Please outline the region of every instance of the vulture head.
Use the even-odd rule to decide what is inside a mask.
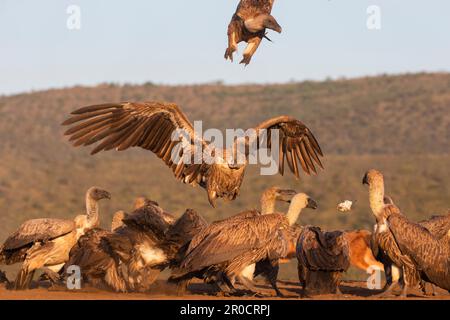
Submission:
[[[280,33],[282,32],[282,27],[281,27],[273,16],[268,14],[262,14],[253,19],[249,19],[244,22],[246,29],[252,33],[256,33],[265,29],[270,29]]]
[[[240,165],[232,166],[226,163],[215,163],[209,168],[206,179],[206,188],[210,204],[215,208],[215,200],[219,197],[231,201],[235,199],[239,194],[240,187],[245,173],[246,165]]]
[[[291,201],[293,204],[297,204],[303,208],[307,208],[314,209],[314,210],[318,208],[318,206],[317,202],[306,194],[304,193],[298,193],[293,197]]]
[[[372,170],[367,171],[362,180],[363,185],[366,185],[370,186],[376,184],[383,184],[383,177],[382,173],[374,169],[370,169]]]
[[[98,187],[91,187],[88,191],[87,193],[89,197],[90,198],[96,201],[98,201],[104,199],[111,199],[111,195],[109,192]]]

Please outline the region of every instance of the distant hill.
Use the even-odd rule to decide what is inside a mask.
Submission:
[[[228,216],[247,208],[258,206],[258,198],[265,187],[275,184],[293,187],[300,191],[305,191],[318,200],[319,208],[316,212],[305,211],[301,218],[302,223],[313,223],[328,228],[372,228],[373,220],[367,205],[367,190],[361,184],[362,174],[372,166],[383,170],[387,179],[387,191],[410,217],[416,220],[447,211],[450,205],[450,74],[410,74],[346,80],[265,85],[226,86],[218,84],[183,86],[162,86],[150,84],[136,86],[107,84],[91,87],[79,87],[0,97],[0,226],[0,242],[25,219],[36,217],[72,217],[83,210],[84,191],[91,185],[99,185],[111,191],[113,199],[102,204],[103,225],[107,227],[115,210],[130,209],[134,196],[145,195],[157,201],[169,211],[180,214],[188,207],[196,209],[210,220]],[[214,210],[208,204],[205,192],[175,182],[169,169],[151,153],[137,149],[124,152],[110,152],[91,157],[88,148],[73,149],[62,134],[64,130],[60,124],[72,110],[85,105],[130,100],[134,101],[163,100],[178,102],[191,121],[204,120],[204,128],[248,128],[269,117],[284,114],[298,117],[310,127],[320,142],[325,153],[325,170],[316,177],[307,177],[297,182],[290,173],[283,177],[259,176],[257,168],[249,170],[243,185],[241,196],[233,203],[219,202],[219,207]],[[357,200],[355,210],[349,214],[336,213],[336,204],[345,199]]]

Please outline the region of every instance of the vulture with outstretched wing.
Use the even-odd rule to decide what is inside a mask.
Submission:
[[[176,104],[160,102],[149,102],[141,103],[123,102],[89,106],[76,110],[62,125],[73,125],[66,133],[75,146],[88,146],[100,142],[91,153],[114,149],[120,151],[133,147],[140,147],[153,152],[171,168],[177,180],[194,186],[199,185],[206,189],[209,201],[213,207],[217,197],[233,201],[239,193],[245,170],[253,151],[251,147],[262,148],[262,141],[267,141],[268,150],[279,150],[277,158],[279,173],[284,174],[285,159],[292,173],[298,178],[302,169],[308,174],[317,173],[316,165],[323,168],[320,158],[323,154],[319,144],[309,128],[299,120],[289,116],[281,116],[270,119],[253,128],[253,135],[236,138],[233,145],[228,149],[216,148],[213,143],[205,140],[195,132],[192,124]],[[274,129],[278,130],[279,138],[277,145],[272,146],[272,136],[276,137]]]
[[[250,63],[252,57],[258,48],[264,37],[269,40],[266,36],[266,29],[271,29],[281,34],[282,28],[271,14],[274,0],[241,0],[228,26],[228,47],[225,53],[225,59],[229,59],[233,62],[233,54],[237,49],[238,42],[246,42],[248,45],[244,52],[242,61],[239,63],[247,65]]]

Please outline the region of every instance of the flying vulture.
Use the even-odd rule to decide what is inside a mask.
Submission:
[[[271,14],[274,0],[241,0],[228,26],[228,47],[225,53],[225,59],[229,59],[233,62],[233,54],[237,49],[237,44],[244,41],[248,43],[248,45],[244,52],[242,61],[239,63],[247,65],[250,63],[252,57],[258,48],[263,38],[270,39],[266,37],[266,29],[271,29],[281,34],[282,28]]]
[[[278,163],[279,174],[284,175],[285,160],[298,180],[301,169],[308,174],[317,173],[316,166],[323,168],[320,158],[323,154],[318,142],[309,128],[299,120],[289,116],[281,116],[270,119],[253,128],[254,138],[246,137],[237,137],[229,149],[216,148],[214,144],[198,136],[194,131],[194,127],[176,104],[160,102],[147,102],[141,103],[125,102],[89,106],[76,110],[62,125],[73,125],[66,133],[75,146],[87,146],[100,142],[90,154],[95,154],[101,151],[115,149],[120,151],[133,147],[140,147],[153,152],[171,168],[177,180],[194,186],[199,185],[207,191],[209,202],[214,207],[216,198],[222,198],[233,201],[237,196],[251,155],[251,145],[259,149],[262,145],[261,141],[267,141],[267,147],[272,151],[273,130],[278,128],[279,140],[277,146],[279,150]],[[211,158],[201,156],[206,152]],[[200,159],[193,156],[200,154]]]

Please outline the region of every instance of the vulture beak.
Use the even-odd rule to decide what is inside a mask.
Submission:
[[[279,33],[283,32],[282,31],[282,28],[278,23],[273,30]]]
[[[366,173],[363,178],[362,183],[364,185],[369,185],[368,174]]]
[[[104,194],[103,195],[105,199],[111,199],[111,195],[108,191],[104,191]]]
[[[307,207],[308,208],[310,208],[314,210],[318,208],[318,205],[316,201],[311,198],[308,198]]]

